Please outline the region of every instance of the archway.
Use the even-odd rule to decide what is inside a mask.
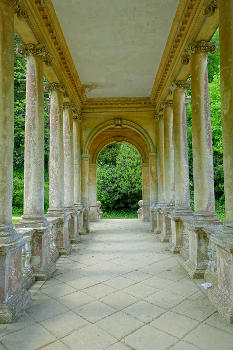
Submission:
[[[150,212],[150,185],[149,162],[149,156],[151,153],[151,149],[154,149],[154,146],[148,135],[145,135],[144,130],[140,127],[142,130],[140,132],[134,128],[127,126],[125,121],[123,126],[121,123],[121,127],[111,124],[100,131],[99,128],[92,132],[92,142],[88,141],[89,147],[87,150],[89,154],[89,190],[88,188],[89,196],[89,205],[90,209],[89,216],[90,221],[96,221],[99,216],[99,210],[97,200],[96,172],[97,170],[97,157],[104,148],[113,143],[126,143],[134,147],[138,152],[141,158],[142,174],[142,188],[143,210],[143,218],[145,221],[149,220]]]

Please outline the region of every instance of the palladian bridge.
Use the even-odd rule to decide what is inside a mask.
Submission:
[[[83,256],[82,243],[95,238],[95,230],[89,235],[90,223],[99,221],[99,204],[96,197],[96,171],[98,154],[108,143],[125,141],[133,145],[141,155],[143,179],[142,217],[144,222],[139,221],[135,228],[135,238],[138,234],[137,226],[143,230],[150,225],[151,252],[154,244],[159,244],[163,256],[168,253],[170,260],[178,259],[186,280],[205,280],[210,286],[206,293],[210,303],[229,324],[233,321],[233,93],[233,0],[169,0],[103,1],[17,0],[0,0],[0,228],[1,275],[0,282],[0,323],[10,323],[29,307],[30,297],[29,289],[36,285],[35,281],[47,281],[64,266],[75,250],[77,259]],[[16,31],[23,43],[18,48],[18,54],[26,56],[27,73],[26,78],[25,151],[24,156],[24,211],[20,224],[12,225],[13,149],[14,137],[14,35]],[[226,221],[222,222],[217,219],[215,207],[213,161],[207,68],[208,54],[216,51],[216,43],[210,40],[219,26],[220,38],[220,56],[224,174]],[[49,208],[44,214],[44,88],[50,92]],[[186,120],[187,89],[191,89],[192,115],[192,143],[194,194],[194,210],[191,209]],[[92,226],[98,231],[98,227],[104,227],[104,220]],[[49,83],[44,86],[44,76]],[[226,330],[224,337],[231,337]]]

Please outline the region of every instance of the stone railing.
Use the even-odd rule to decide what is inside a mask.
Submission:
[[[24,288],[29,289],[36,280],[46,280],[53,274],[56,268],[56,262],[59,256],[70,253],[71,249],[66,247],[72,247],[70,243],[76,243],[79,241],[77,233],[74,240],[74,231],[77,232],[78,226],[77,218],[78,214],[74,218],[75,215],[71,213],[65,213],[64,218],[58,217],[48,217],[49,224],[46,228],[42,228],[41,230],[46,230],[46,234],[41,235],[40,229],[41,228],[24,228],[20,223],[15,225],[15,230],[24,237],[25,241],[22,252],[22,266],[23,284]],[[67,244],[66,240],[70,240]],[[41,241],[41,236],[44,238]]]
[[[183,265],[187,272],[191,278],[204,278],[208,285],[208,297],[218,310],[221,315],[229,322],[233,322],[233,230],[228,233],[223,223],[215,218],[212,219],[198,220],[191,210],[186,210],[179,214],[173,209],[163,206],[157,206],[151,213],[155,216],[154,220],[156,224],[153,232],[157,233],[156,236],[159,240],[169,242],[169,247],[171,252],[180,254],[184,261]],[[166,240],[164,240],[164,232],[166,232]]]

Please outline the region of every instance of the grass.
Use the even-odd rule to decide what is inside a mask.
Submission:
[[[19,223],[21,221],[17,219],[14,219],[12,220],[13,224]]]
[[[134,212],[117,211],[111,211],[113,212],[104,212],[103,215],[103,219],[134,219],[138,217],[136,211]]]

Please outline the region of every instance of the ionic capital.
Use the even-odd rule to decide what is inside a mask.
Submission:
[[[27,11],[25,9],[22,5],[20,0],[8,0],[9,6],[10,4],[13,8],[14,9],[14,13],[16,13],[19,18],[22,18],[27,19],[28,17]]]
[[[41,44],[28,43],[26,44],[18,45],[17,49],[17,53],[20,55],[25,56],[27,57],[31,55],[34,56],[40,56],[45,63],[49,65],[52,63],[52,58],[51,56],[45,48],[45,45]]]
[[[164,102],[165,109],[167,107],[169,107],[173,108],[173,101],[172,100],[168,100]]]
[[[162,119],[163,119],[164,115],[163,117],[163,114],[155,114],[154,117],[155,120],[158,121]]]
[[[176,88],[189,89],[190,89],[191,85],[191,82],[186,80],[177,80],[179,81],[174,81],[173,83]]]
[[[181,57],[181,62],[184,66],[185,65],[189,64],[190,60],[190,54],[188,50],[186,49],[185,48],[183,55]]]
[[[65,91],[65,87],[64,84],[59,83],[55,82],[51,82],[53,83],[48,83],[45,87],[46,91],[52,92],[53,91],[59,91],[63,93]]]
[[[210,4],[206,6],[204,10],[204,14],[205,16],[209,16],[209,17],[213,15],[214,15],[215,12],[218,7],[218,2],[217,0],[213,0],[209,3]]]
[[[63,108],[64,110],[69,109],[74,110],[76,108],[76,104],[74,103],[68,102],[64,102],[63,104]]]
[[[201,40],[203,41],[194,42],[189,46],[190,54],[199,53],[215,53],[217,49],[217,45],[215,41],[207,41]]]

